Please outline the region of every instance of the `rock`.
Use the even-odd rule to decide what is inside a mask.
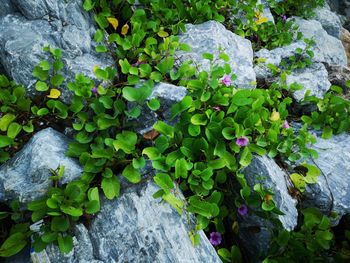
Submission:
[[[264,80],[268,79],[272,77],[272,73],[270,69],[268,69],[267,65],[272,64],[278,67],[282,61],[286,60],[292,56],[296,56],[297,54],[296,49],[300,49],[304,50],[307,46],[304,41],[298,41],[286,46],[278,48],[272,49],[273,50],[261,49],[253,55],[258,59],[256,60],[262,61],[256,65],[255,65],[254,69],[256,73],[257,79]]]
[[[304,193],[304,199],[302,203],[303,207],[318,207],[323,213],[328,214],[335,212],[339,215],[338,219],[346,214],[350,214],[350,184],[349,180],[350,170],[350,134],[342,134],[331,137],[333,138],[326,140],[319,137],[317,143],[312,146],[312,148],[318,151],[319,157],[310,161],[310,163],[318,167],[321,172],[316,184],[308,184]]]
[[[15,200],[19,199],[20,202],[25,203],[38,199],[44,196],[52,182],[49,178],[51,176],[50,169],[56,170],[60,165],[65,167],[65,171],[64,176],[61,181],[62,184],[72,181],[80,177],[82,169],[76,160],[65,156],[68,146],[69,141],[67,137],[56,131],[50,127],[35,134],[27,144],[11,159],[0,167],[0,202]]]
[[[254,185],[261,183],[266,189],[270,189],[274,194],[273,199],[277,208],[282,211],[285,215],[279,215],[278,217],[282,224],[283,228],[290,231],[294,229],[297,224],[298,212],[296,208],[297,201],[289,195],[286,179],[288,177],[274,161],[274,160],[266,156],[255,156],[253,159],[251,164],[243,170],[247,182],[251,189],[253,189]],[[272,231],[274,227],[269,220],[264,219],[253,214],[250,213],[246,216],[239,218],[239,235],[244,245],[247,252],[252,259],[257,259],[259,255],[262,255],[267,252],[272,236]],[[258,262],[253,260],[250,262]],[[256,232],[251,230],[256,229]]]
[[[322,62],[330,64],[340,65],[347,66],[347,60],[345,51],[343,46],[340,40],[332,36],[328,35],[326,31],[322,27],[321,23],[315,20],[305,20],[298,17],[294,17],[295,22],[299,27],[299,29],[303,34],[305,38],[314,39],[316,44],[312,49],[315,55],[313,59],[316,62]]]
[[[350,69],[347,67],[332,65],[326,65],[326,66],[328,73],[328,78],[332,85],[336,85],[343,88],[343,90],[347,93],[349,93],[347,83],[350,79]]]
[[[170,110],[172,105],[182,100],[186,96],[187,92],[186,88],[181,86],[176,86],[171,84],[165,83],[160,83],[155,85],[151,94],[148,99],[158,98],[161,104],[161,108],[157,112],[151,111],[147,105],[143,105],[141,109],[141,115],[137,119],[133,121],[134,125],[134,130],[143,135],[144,134],[152,130],[153,125],[159,120],[169,120],[171,112]],[[128,105],[130,108],[135,105],[132,103]],[[160,111],[160,114],[156,113]],[[175,124],[171,122],[170,124]]]
[[[11,0],[3,0],[1,1],[0,10],[0,17],[5,16],[7,14],[13,13],[16,12],[16,7],[12,4]]]
[[[17,0],[12,2],[21,13],[7,15],[0,18],[0,62],[6,71],[8,76],[17,82],[27,87],[29,95],[34,96],[36,92],[34,86],[36,80],[32,75],[33,70],[40,60],[47,59],[48,55],[44,53],[43,47],[49,45],[53,47],[62,49],[63,59],[67,66],[63,73],[68,80],[73,80],[76,73],[82,73],[90,78],[94,78],[93,67],[95,65],[104,68],[113,64],[113,59],[105,55],[95,53],[95,45],[91,40],[96,29],[90,15],[82,10],[82,0],[70,1],[60,0],[56,1],[48,0],[35,0],[31,1]],[[70,92],[63,90],[62,98],[67,101],[69,96]],[[7,12],[12,13],[8,9]]]
[[[199,245],[194,248],[188,236],[190,230],[190,223],[185,214],[181,216],[168,204],[153,198],[152,196],[158,189],[153,182],[149,180],[141,184],[130,186],[118,199],[111,201],[104,200],[101,210],[93,220],[88,230],[82,225],[76,226],[76,245],[73,251],[66,255],[60,254],[57,248],[52,246],[46,250],[52,262],[68,263],[79,262],[101,262],[105,263],[126,262],[147,262],[151,263],[176,262],[221,262],[214,249],[206,237],[203,231],[199,232],[201,241]]]
[[[303,89],[292,92],[293,97],[299,102],[303,100],[305,94],[308,90],[310,91],[309,95],[315,96],[322,99],[331,86],[331,84],[328,79],[328,73],[325,67],[322,63],[314,63],[306,68],[293,71],[290,75],[287,75],[286,84],[289,86],[294,83],[303,85]]]
[[[190,45],[193,51],[188,52],[180,51],[175,54],[181,62],[188,60],[192,60],[202,70],[209,70],[209,60],[203,59],[202,54],[205,53],[210,53],[214,54],[214,58],[218,58],[219,53],[219,48],[231,58],[229,63],[233,72],[237,75],[237,79],[233,83],[241,88],[254,88],[256,80],[255,73],[253,69],[253,51],[250,41],[239,36],[226,29],[223,25],[215,21],[209,21],[202,24],[195,25],[189,24],[186,25],[186,32],[181,34],[179,37],[180,42]]]
[[[315,14],[315,15],[314,19],[320,22],[322,26],[327,32],[330,35],[339,39],[341,34],[342,24],[339,17],[334,13],[330,10],[328,6],[324,7],[319,7],[314,10]]]
[[[347,65],[350,66],[350,32],[344,28],[342,28],[341,35],[341,40],[345,50],[347,58]]]

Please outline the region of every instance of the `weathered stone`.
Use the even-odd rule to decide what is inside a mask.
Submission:
[[[68,146],[69,140],[62,134],[50,128],[48,128],[35,134],[27,144],[11,159],[0,167],[0,200],[1,202],[19,199],[20,202],[25,203],[38,199],[44,196],[52,182],[49,178],[51,176],[50,169],[56,170],[60,166],[65,166],[65,171],[64,176],[61,180],[62,184],[69,182],[80,177],[82,169],[76,160],[70,158],[65,156]]]
[[[12,4],[11,0],[3,0],[1,1],[0,10],[0,17],[5,15],[8,14],[16,12],[16,7]]]
[[[171,112],[170,110],[172,105],[182,100],[186,96],[187,92],[186,88],[181,86],[176,86],[171,84],[165,83],[160,83],[155,85],[151,94],[148,99],[149,100],[156,98],[158,98],[161,104],[159,111],[155,112],[149,109],[147,105],[143,105],[141,109],[141,115],[137,119],[133,121],[134,125],[134,130],[141,134],[144,134],[150,131],[155,123],[159,120],[169,120]],[[132,103],[129,106],[131,107],[135,105]],[[157,113],[157,112],[161,112],[161,116]]]
[[[334,13],[330,10],[328,6],[324,6],[326,7],[319,7],[314,10],[315,11],[315,15],[314,19],[320,22],[322,26],[327,32],[330,35],[339,39],[340,37],[341,32],[342,24],[339,17]]]
[[[283,228],[290,231],[294,229],[297,224],[298,212],[296,208],[296,200],[291,197],[288,192],[286,179],[287,175],[274,161],[274,160],[266,156],[255,156],[253,159],[251,164],[243,170],[245,177],[250,188],[253,188],[255,184],[262,184],[265,189],[271,190],[274,194],[273,199],[278,209],[282,211],[285,215],[279,215],[278,217],[282,224]],[[250,256],[252,260],[251,262],[255,262],[260,255],[264,255],[267,251],[270,242],[272,237],[272,231],[274,227],[271,222],[256,215],[249,213],[248,215],[239,218],[239,235],[245,247],[245,249]],[[257,231],[252,231],[252,229],[257,229]]]
[[[350,69],[347,67],[332,65],[326,65],[326,66],[328,73],[328,78],[332,85],[336,85],[343,88],[343,90],[347,93],[349,93],[347,83],[350,79]]]
[[[105,263],[126,262],[143,262],[147,263],[180,262],[221,262],[214,249],[209,242],[203,231],[199,232],[201,241],[199,245],[194,248],[188,236],[190,229],[191,222],[189,222],[185,214],[181,216],[168,204],[153,198],[152,196],[158,189],[151,180],[138,185],[134,185],[129,188],[118,198],[112,201],[103,200],[101,211],[91,223],[89,230],[86,230],[84,226],[78,225],[76,229],[77,235],[74,249],[70,254],[64,255],[59,254],[57,247],[51,246],[47,251],[52,262],[68,263],[79,262],[101,262]]]
[[[344,28],[342,28],[341,35],[341,40],[345,50],[347,58],[347,65],[350,66],[350,32]]]
[[[223,25],[215,21],[209,21],[198,25],[186,24],[186,32],[181,34],[179,41],[187,44],[191,46],[192,51],[188,52],[180,51],[175,54],[181,61],[192,60],[202,70],[209,70],[210,65],[209,60],[204,59],[202,56],[203,53],[213,53],[215,60],[219,55],[219,48],[230,57],[229,63],[233,73],[237,74],[237,78],[234,82],[234,84],[241,88],[251,88],[255,87],[256,78],[255,77],[255,73],[253,69],[253,51],[250,41],[239,36],[226,29]]]
[[[71,1],[59,0],[60,1],[44,0],[37,0],[29,1],[17,0],[12,2],[22,13],[10,14],[0,18],[0,62],[6,71],[8,76],[15,80],[16,82],[24,85],[28,90],[28,94],[32,96],[36,93],[34,86],[36,80],[32,75],[33,70],[40,60],[47,59],[48,55],[43,52],[43,47],[49,45],[53,47],[62,49],[63,59],[67,66],[63,73],[69,81],[73,79],[76,73],[82,73],[90,78],[94,78],[93,67],[95,65],[104,68],[113,64],[112,58],[95,52],[95,45],[91,40],[93,35],[96,30],[92,18],[82,8],[82,0]],[[67,100],[70,93],[63,89],[62,99]]]
[[[315,20],[305,20],[298,17],[294,17],[295,22],[299,27],[299,31],[302,32],[304,37],[307,38],[314,39],[316,44],[312,49],[315,55],[313,59],[316,62],[322,62],[330,64],[341,65],[347,65],[347,60],[345,51],[343,46],[340,40],[332,36],[328,35],[326,31],[322,27],[321,23]]]
[[[303,85],[303,89],[295,91],[293,91],[293,97],[298,101],[303,100],[304,96],[307,91],[310,91],[309,95],[315,96],[322,99],[331,86],[331,84],[328,79],[328,73],[325,67],[322,63],[314,63],[311,65],[303,69],[293,71],[290,75],[287,75],[286,80],[286,84],[289,86],[294,83]]]
[[[342,134],[334,136],[330,139],[326,140],[319,138],[316,144],[313,145],[313,148],[318,151],[319,157],[309,161],[320,169],[321,175],[319,176],[316,184],[309,184],[304,193],[304,198],[302,205],[306,207],[318,207],[323,212],[327,214],[333,211],[337,213],[340,217],[346,214],[350,214],[350,184],[349,180],[350,170],[350,134]]]

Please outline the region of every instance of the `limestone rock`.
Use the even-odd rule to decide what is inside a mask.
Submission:
[[[327,65],[326,66],[328,73],[328,78],[332,85],[336,85],[342,87],[345,92],[348,93],[349,93],[349,88],[347,87],[347,83],[350,79],[350,69],[347,67],[339,66],[331,65],[333,66]]]
[[[56,131],[50,128],[48,128],[35,134],[27,144],[11,159],[0,167],[0,200],[1,202],[19,199],[20,202],[25,203],[38,199],[44,196],[52,182],[49,178],[51,176],[50,169],[56,170],[60,166],[65,166],[65,171],[64,176],[61,181],[62,184],[67,183],[81,177],[82,169],[76,160],[65,156],[68,146],[69,141],[67,137]]]
[[[72,252],[66,255],[61,255],[56,247],[52,246],[46,250],[52,262],[69,263],[77,262],[82,263],[93,262],[97,263],[136,262],[154,263],[175,262],[221,262],[214,249],[206,237],[203,231],[199,232],[201,241],[199,245],[194,248],[188,236],[190,229],[190,223],[185,215],[180,216],[170,205],[153,198],[152,196],[158,189],[152,181],[147,181],[141,184],[131,186],[118,198],[112,201],[103,200],[101,210],[91,224],[89,231],[82,225],[78,225],[75,230],[76,234],[75,248]]]
[[[295,23],[299,26],[299,30],[303,33],[304,38],[314,39],[316,44],[312,49],[314,53],[314,58],[313,58],[315,62],[321,62],[331,64],[347,66],[347,60],[345,51],[343,46],[340,40],[332,36],[328,35],[326,31],[322,27],[321,23],[315,20],[305,20],[298,17],[294,17]]]
[[[3,0],[1,1],[0,10],[0,17],[5,15],[8,14],[16,12],[16,7],[12,4],[11,0]]]
[[[95,52],[95,45],[91,40],[96,29],[92,19],[89,14],[82,10],[82,0],[70,1],[60,0],[56,1],[48,0],[35,0],[31,1],[21,0],[16,0],[11,3],[21,12],[0,17],[0,61],[8,76],[28,88],[28,95],[35,96],[35,90],[34,85],[36,80],[32,75],[33,70],[40,60],[47,59],[47,55],[42,50],[44,46],[49,45],[53,47],[62,49],[63,59],[68,66],[63,73],[69,80],[73,79],[76,73],[81,73],[94,79],[93,66],[96,65],[103,68],[113,64],[112,58]],[[63,90],[62,98],[67,101],[70,92]],[[5,11],[11,13],[10,9]]]
[[[288,177],[274,161],[274,160],[266,156],[255,156],[253,159],[251,164],[243,170],[247,182],[251,189],[252,189],[255,184],[261,183],[266,189],[270,189],[274,194],[273,199],[277,208],[282,211],[285,215],[278,216],[283,228],[290,231],[294,229],[297,224],[298,212],[296,208],[296,200],[291,197],[288,192],[286,178]],[[251,213],[239,219],[239,235],[246,250],[252,261],[250,262],[257,262],[258,255],[263,255],[267,252],[272,236],[272,231],[274,227],[271,222],[256,215]],[[252,231],[252,229],[260,229],[257,231]]]
[[[254,88],[256,79],[253,67],[253,51],[250,41],[239,36],[226,29],[223,25],[215,21],[209,21],[198,25],[186,24],[186,32],[181,34],[179,41],[186,44],[191,45],[192,51],[188,52],[180,51],[175,54],[182,61],[192,60],[202,70],[209,70],[209,61],[202,58],[202,53],[210,53],[214,54],[214,58],[218,58],[219,52],[219,48],[230,57],[229,63],[233,72],[237,75],[237,79],[233,83],[241,88]]]
[[[334,136],[330,139],[326,140],[319,138],[316,144],[313,145],[313,148],[318,151],[319,157],[311,161],[311,163],[317,166],[321,170],[321,174],[318,178],[317,183],[308,185],[304,194],[305,198],[302,204],[309,207],[318,207],[324,213],[328,214],[332,211],[337,213],[340,217],[346,214],[350,214],[350,184],[349,180],[350,172],[350,134],[342,134]]]
[[[315,12],[315,17],[314,19],[320,22],[322,26],[327,32],[330,35],[339,39],[341,34],[342,24],[339,17],[334,13],[330,10],[328,6],[324,7],[319,7],[314,10]]]

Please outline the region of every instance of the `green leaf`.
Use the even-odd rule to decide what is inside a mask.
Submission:
[[[56,75],[55,75],[50,78],[50,82],[54,87],[58,87],[59,86],[63,83],[64,79],[64,77],[62,75],[58,74]]]
[[[136,133],[128,131],[122,131],[122,133],[117,134],[116,139],[117,140],[113,141],[113,145],[116,151],[121,150],[128,154],[130,154],[135,150],[135,146],[137,142],[137,137]]]
[[[13,114],[8,113],[6,114],[0,118],[0,130],[4,132],[8,130],[7,129],[11,122],[13,122],[16,118],[17,117]]]
[[[84,0],[84,2],[83,7],[85,11],[89,11],[94,8],[95,2],[92,0]]]
[[[174,138],[174,131],[173,127],[161,121],[157,121],[153,126],[154,129],[159,132],[171,138]]]
[[[69,253],[73,248],[73,240],[72,236],[68,235],[64,237],[61,235],[60,234],[57,238],[58,243],[60,251],[63,253]]]
[[[175,179],[181,178],[185,178],[186,179],[188,175],[187,170],[187,163],[185,159],[183,158],[176,160],[175,165]]]
[[[148,147],[144,149],[143,149],[142,153],[143,155],[147,155],[150,160],[156,160],[160,157],[160,153],[158,149],[155,147]]]
[[[325,127],[324,127],[322,135],[323,140],[324,139],[330,139],[332,137],[333,133],[333,131],[331,127],[327,126]]]
[[[17,232],[8,237],[4,242],[0,248],[0,256],[3,257],[9,257],[16,254],[22,250],[27,244],[27,240],[28,240],[25,234],[20,232]]]
[[[122,93],[123,91],[123,97],[127,100],[132,102],[136,101],[137,102],[141,102],[148,98],[151,93],[152,89],[152,87],[148,85],[143,85],[143,86],[139,88],[129,87],[124,87]]]
[[[247,147],[245,147],[241,155],[239,163],[242,164],[240,165],[244,167],[248,166],[251,163],[253,156],[249,148]]]
[[[294,185],[300,192],[304,192],[306,187],[306,183],[304,179],[304,176],[301,175],[296,173],[294,173],[290,175],[290,177]]]
[[[175,208],[180,215],[182,214],[182,209],[184,205],[184,203],[173,195],[174,194],[168,193],[166,194],[164,194],[162,198],[167,202],[174,208]]]
[[[69,220],[65,217],[53,217],[51,223],[51,230],[53,231],[57,231],[64,232],[68,230],[69,228]]]
[[[111,200],[119,196],[120,192],[120,184],[117,177],[114,174],[112,177],[108,178],[103,178],[102,180],[101,187],[107,199]]]
[[[224,248],[220,248],[218,251],[218,255],[224,260],[228,262],[231,262],[232,257],[230,251],[228,249]]]
[[[126,166],[122,173],[122,174],[129,182],[134,183],[139,183],[141,180],[141,175],[139,171],[140,170],[135,169],[132,165],[127,165],[129,166]]]
[[[196,114],[191,117],[191,123],[194,125],[206,125],[207,123],[207,116],[206,118],[205,114]]]
[[[49,88],[45,82],[39,81],[38,81],[35,86],[36,90],[39,91],[44,92],[42,91],[47,91]]]
[[[193,101],[191,96],[185,96],[181,101],[175,104],[171,107],[171,120],[172,120],[178,115],[184,111],[191,107]]]
[[[12,144],[13,143],[13,139],[6,136],[0,135],[0,148],[3,148],[8,146]]]
[[[83,215],[83,211],[82,208],[79,208],[72,206],[61,205],[60,208],[63,213],[70,215],[74,217],[79,217]]]
[[[139,169],[143,168],[146,164],[146,162],[144,158],[142,157],[138,158],[134,158],[132,162],[132,164],[135,169]]]
[[[157,111],[160,107],[160,103],[158,99],[152,99],[148,102],[147,103],[148,107],[153,111]]]
[[[165,192],[165,193],[169,193],[169,189],[170,190],[174,188],[174,186],[173,182],[171,178],[168,174],[162,173],[157,173],[153,178],[156,184],[162,188]]]
[[[7,131],[7,136],[10,138],[15,139],[18,134],[19,134],[22,129],[22,126],[19,124],[15,122],[14,122],[10,124]]]

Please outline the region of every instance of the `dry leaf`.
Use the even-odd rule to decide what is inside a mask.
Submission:
[[[280,119],[280,115],[279,112],[277,112],[274,110],[271,115],[270,118],[271,121],[278,121]]]
[[[160,135],[159,134],[156,130],[152,130],[148,132],[143,135],[144,139],[149,140],[153,140]]]
[[[110,24],[111,24],[114,29],[115,30],[116,30],[119,24],[119,22],[116,18],[112,17],[108,17],[107,19]]]
[[[51,89],[50,92],[50,94],[46,96],[49,98],[56,99],[60,97],[61,93],[58,89]]]

